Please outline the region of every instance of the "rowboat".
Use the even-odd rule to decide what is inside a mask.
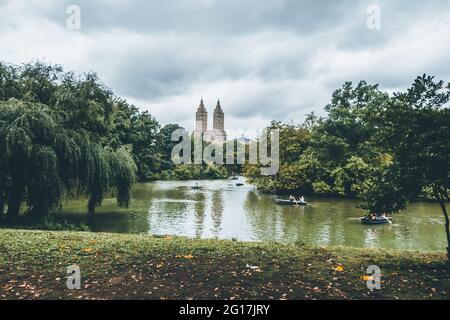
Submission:
[[[243,186],[245,184],[243,183],[236,183],[236,186]]]
[[[303,202],[280,199],[275,199],[275,201],[277,204],[286,205],[303,205],[301,206],[307,205],[307,202]]]
[[[382,224],[391,223],[390,219],[389,218],[375,219],[370,219],[367,217],[360,217],[361,223],[369,225],[377,225]]]
[[[203,188],[201,186],[195,185],[196,186],[191,186],[192,189],[197,190]]]

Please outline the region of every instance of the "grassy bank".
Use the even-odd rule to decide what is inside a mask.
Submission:
[[[184,238],[74,232],[55,232],[12,230],[0,230],[0,299],[132,299],[362,299],[449,299],[450,278],[446,268],[446,257],[444,252],[426,252],[358,249],[350,248],[316,248],[293,244],[267,243],[246,243],[231,241],[207,240],[192,240]],[[382,268],[382,290],[369,291],[361,277],[368,266],[376,264]],[[81,268],[82,290],[66,290],[66,267],[74,264]]]

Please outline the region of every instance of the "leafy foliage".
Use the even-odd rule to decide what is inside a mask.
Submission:
[[[164,171],[159,175],[159,179],[164,180],[190,180],[213,179],[225,179],[230,175],[224,166],[216,165],[195,165],[193,164],[189,165],[185,165],[179,165],[170,170]]]
[[[130,198],[131,185],[134,181],[136,168],[129,152],[123,148],[111,150],[89,139],[89,133],[82,130],[78,133],[66,128],[55,120],[54,113],[50,108],[44,105],[32,102],[23,102],[15,99],[11,99],[6,102],[0,102],[0,118],[2,122],[0,134],[1,144],[5,150],[2,154],[2,175],[7,178],[2,184],[3,198],[8,199],[8,215],[13,221],[18,215],[21,202],[25,199],[30,213],[46,215],[54,207],[60,205],[60,201],[64,194],[75,192],[90,197],[90,211],[94,211],[95,207],[100,205],[104,194],[111,189],[116,189],[118,194],[118,201],[120,205],[128,205]]]
[[[411,201],[417,199],[426,190],[431,190],[434,199],[440,204],[445,220],[445,228],[448,244],[447,251],[450,264],[450,223],[446,205],[449,200],[450,178],[450,88],[445,89],[442,81],[435,81],[432,76],[423,75],[416,78],[411,87],[405,93],[397,93],[379,119],[381,124],[379,134],[381,143],[393,157],[393,164],[390,169],[394,174],[393,182],[398,186],[396,204],[404,199]]]
[[[89,198],[89,211],[94,213],[95,207],[101,205],[104,195],[108,192],[116,193],[119,206],[129,206],[132,185],[137,179],[144,180],[152,177],[151,172],[159,170],[160,152],[158,147],[159,125],[153,117],[146,112],[141,113],[133,106],[118,98],[100,82],[95,73],[78,76],[72,73],[65,73],[61,67],[37,62],[21,66],[17,66],[0,63],[0,214],[8,207],[8,219],[13,220],[17,219],[22,203],[26,202],[29,214],[47,215],[51,209],[61,205],[61,200],[66,196],[85,196]]]
[[[342,88],[337,90],[333,93],[331,102],[324,108],[329,115],[323,119],[312,114],[308,116],[306,121],[301,125],[296,126],[273,122],[269,129],[275,128],[280,130],[280,169],[278,174],[273,177],[260,176],[254,166],[246,166],[245,175],[261,189],[271,192],[283,192],[308,194],[358,196],[363,188],[363,183],[370,175],[373,168],[380,166],[383,161],[384,154],[372,142],[377,131],[374,117],[378,114],[381,107],[389,101],[389,96],[379,91],[377,86],[368,85],[364,80],[354,86],[349,82],[345,83]]]

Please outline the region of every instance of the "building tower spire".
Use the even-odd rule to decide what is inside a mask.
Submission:
[[[222,109],[220,104],[220,100],[218,98],[217,104],[214,111],[213,125],[213,129],[214,131],[219,130],[217,131],[223,132],[224,130],[224,113]]]
[[[204,105],[203,98],[201,98],[200,104],[197,110],[196,115],[196,127],[195,131],[200,132],[198,133],[203,133],[207,131],[207,119],[208,115],[206,109]]]
[[[208,131],[207,122],[208,114],[204,104],[203,98],[201,98],[199,106],[196,112],[196,122],[195,129],[193,133],[195,137],[202,137],[203,141],[214,143],[222,144],[226,142],[227,135],[224,129],[224,113],[222,109],[221,104],[219,99],[217,100],[217,104],[214,110],[213,121],[213,129]]]

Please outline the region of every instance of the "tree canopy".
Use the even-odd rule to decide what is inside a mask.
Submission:
[[[393,162],[389,169],[392,173],[390,183],[395,185],[397,197],[391,201],[395,205],[399,205],[403,201],[412,201],[426,194],[438,202],[442,210],[445,221],[445,228],[448,245],[447,250],[450,263],[450,223],[446,205],[449,200],[450,180],[450,88],[445,89],[443,81],[435,81],[433,77],[424,75],[416,78],[413,84],[406,92],[396,93],[380,116],[380,123],[379,138],[380,143],[393,158]]]
[[[37,62],[20,66],[0,63],[0,216],[8,208],[7,217],[14,221],[18,216],[22,204],[26,202],[28,214],[47,215],[52,209],[61,205],[61,200],[67,197],[80,196],[89,198],[88,211],[92,212],[101,204],[105,194],[111,192],[116,195],[119,206],[127,206],[130,202],[132,185],[136,180],[147,181],[155,178],[157,173],[167,166],[165,145],[167,133],[161,132],[159,123],[147,112],[142,112],[114,94],[104,86],[94,73],[82,75],[66,72],[59,66]]]
[[[252,183],[265,191],[310,194],[351,196],[355,197],[359,195],[365,181],[370,175],[374,168],[383,165],[389,158],[371,142],[377,131],[374,117],[389,100],[389,96],[379,90],[376,85],[368,85],[364,80],[354,86],[349,82],[345,83],[342,87],[334,92],[330,103],[325,106],[327,117],[318,117],[313,114],[307,116],[307,120],[303,124],[291,125],[273,122],[269,128],[276,128],[280,130],[280,171],[276,176],[266,177],[260,176],[255,166],[246,166],[245,173]]]

